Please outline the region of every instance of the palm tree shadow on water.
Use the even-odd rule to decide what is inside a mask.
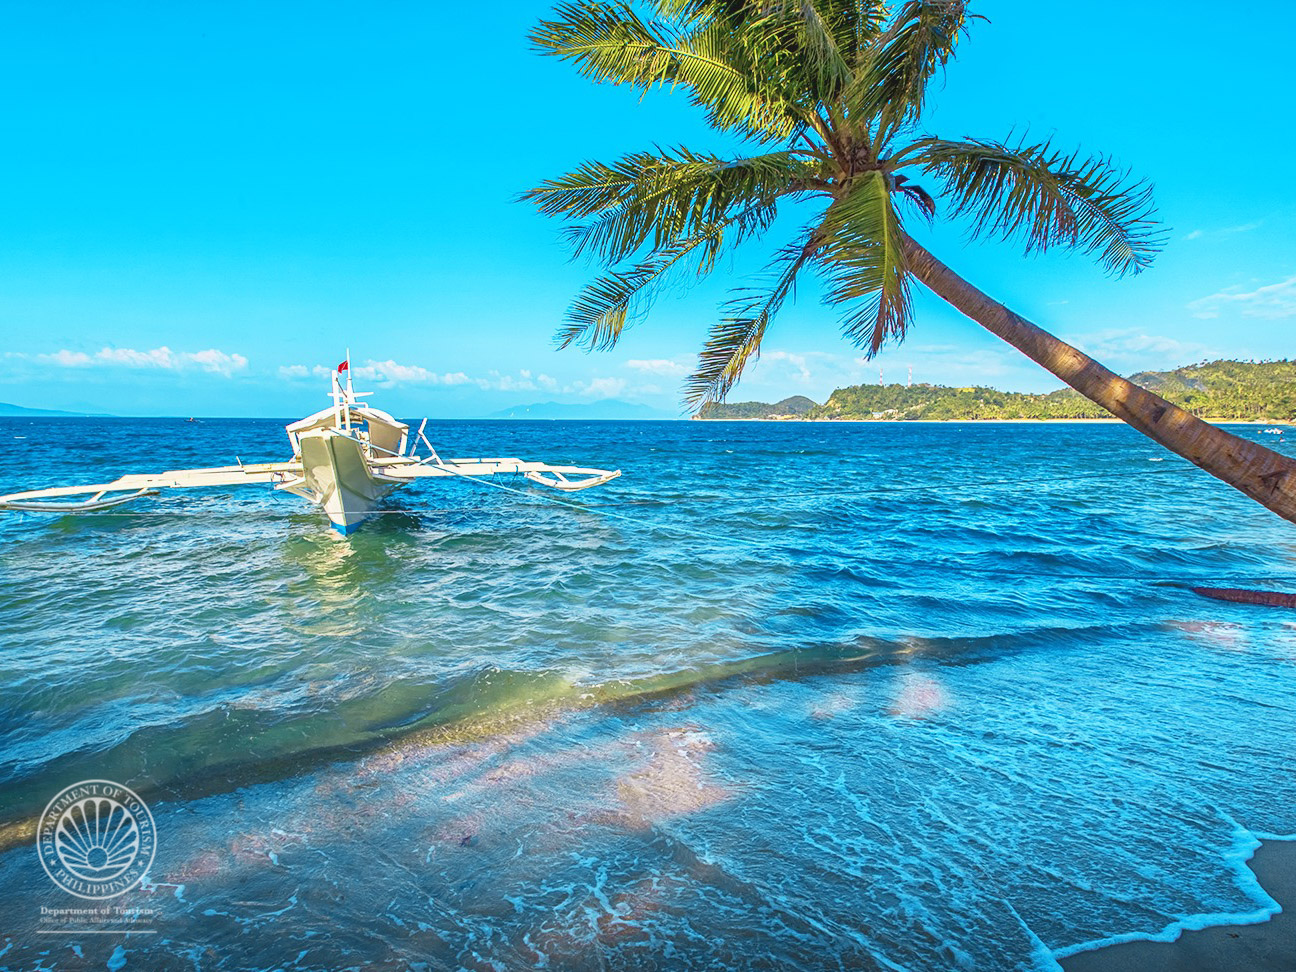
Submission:
[[[1046,646],[1051,650],[1068,650],[1112,636],[1110,626],[1038,631],[983,637],[890,640],[863,635],[847,643],[828,642],[725,660],[691,668],[594,684],[575,682],[563,673],[551,670],[511,671],[488,666],[431,684],[400,686],[395,705],[374,706],[368,698],[357,699],[349,713],[332,710],[285,717],[283,711],[223,707],[218,713],[203,713],[178,725],[152,726],[136,731],[110,752],[71,752],[42,766],[40,779],[13,782],[7,792],[5,820],[0,821],[0,851],[30,840],[51,778],[131,778],[135,790],[148,801],[189,801],[385,754],[399,759],[402,752],[485,741],[529,728],[540,732],[547,723],[584,711],[599,710],[623,719],[663,708],[686,712],[694,699],[748,686],[852,674],[885,667],[905,671],[989,662]],[[210,745],[177,746],[176,733],[189,737],[239,739],[239,745],[214,758]],[[381,555],[381,544],[361,555],[358,564],[337,569],[362,577]],[[154,753],[174,752],[162,776]]]

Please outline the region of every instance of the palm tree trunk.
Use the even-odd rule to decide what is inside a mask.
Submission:
[[[1075,390],[1169,450],[1181,456],[1288,520],[1296,523],[1296,461],[1207,423],[1151,392],[1111,372],[1098,362],[1005,307],[961,278],[913,240],[906,237],[904,245],[909,270],[938,296],[1045,368]]]

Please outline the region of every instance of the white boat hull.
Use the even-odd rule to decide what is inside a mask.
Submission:
[[[353,438],[328,430],[302,436],[300,441],[304,483],[301,488],[292,490],[308,496],[325,512],[333,528],[345,537],[373,514],[379,501],[399,485],[374,472],[365,455],[362,443]]]

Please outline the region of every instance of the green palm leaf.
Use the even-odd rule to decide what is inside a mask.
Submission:
[[[589,162],[574,172],[525,192],[521,198],[534,202],[542,213],[580,218],[595,216],[595,220],[567,228],[564,233],[576,256],[591,253],[609,265],[630,257],[650,240],[655,248],[694,234],[726,218],[732,212],[759,203],[768,204],[785,194],[818,191],[828,185],[819,176],[820,160],[790,150],[737,159],[694,153],[682,148],[667,152],[631,154],[611,164]]]
[[[770,321],[793,291],[799,271],[815,257],[820,245],[820,229],[816,227],[806,233],[800,244],[787,247],[780,252],[771,268],[774,278],[772,286],[767,290],[759,290],[734,299],[727,307],[729,313],[711,328],[694,373],[687,379],[685,402],[696,411],[708,404],[722,401],[741,376],[747,365],[758,358],[760,345]]]
[[[697,275],[704,275],[710,271],[720,250],[728,242],[737,243],[748,234],[761,231],[771,223],[775,214],[773,205],[755,205],[710,225],[691,236],[665,243],[627,269],[610,271],[585,287],[567,312],[567,324],[559,331],[556,343],[560,349],[577,343],[591,350],[607,350],[615,346],[627,324],[632,303],[638,298],[649,296],[666,275],[691,257],[697,260]]]
[[[889,340],[903,340],[912,314],[908,273],[903,248],[904,231],[893,203],[891,176],[873,169],[852,185],[850,193],[826,211],[823,226],[825,240],[821,261],[829,287],[824,302],[847,307],[842,321],[844,333],[871,357],[879,352]]]
[[[1131,179],[1102,156],[1084,158],[1055,150],[1049,142],[1011,145],[989,140],[949,141],[929,138],[919,144],[916,161],[929,173],[942,180],[953,203],[952,214],[971,217],[974,236],[989,235],[1024,240],[1027,253],[1059,245],[1095,254],[1103,266],[1115,274],[1137,273],[1149,266],[1164,240],[1156,224],[1150,184]]]
[[[797,47],[804,70],[811,82],[811,89],[819,102],[831,102],[853,79],[850,53],[855,38],[839,4],[834,10],[833,5],[816,3],[811,0],[787,0],[792,13]]]
[[[804,113],[761,74],[750,69],[759,52],[752,48],[751,37],[715,19],[706,19],[686,32],[657,23],[646,23],[626,3],[586,0],[556,6],[556,19],[542,21],[530,35],[537,50],[574,63],[581,74],[597,82],[623,83],[644,89],[659,85],[686,87],[695,103],[707,110],[712,125],[761,139],[785,138],[806,121]]]
[[[890,25],[865,51],[863,67],[856,73],[855,82],[842,98],[851,118],[874,121],[883,139],[921,114],[929,81],[951,59],[970,18],[966,0],[909,0],[901,8]]]

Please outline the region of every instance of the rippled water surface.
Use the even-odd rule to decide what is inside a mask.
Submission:
[[[585,968],[1032,969],[1085,944],[1223,915],[1260,917],[1272,905],[1240,864],[1258,835],[1296,834],[1296,628],[1287,612],[1204,601],[1185,582],[1296,588],[1296,530],[1121,425],[462,422],[436,426],[443,455],[507,455],[623,468],[621,480],[572,497],[505,480],[514,493],[467,482],[428,482],[393,496],[388,513],[345,540],[296,498],[257,487],[175,496],[93,516],[0,515],[0,958],[2,968]],[[62,786],[96,777],[129,784],[153,807],[159,847],[146,883],[111,903],[152,910],[131,937],[51,934],[39,910],[77,904],[44,876],[27,829]],[[0,492],[167,468],[284,458],[282,422],[0,419]],[[1237,429],[1281,450],[1284,438]]]

